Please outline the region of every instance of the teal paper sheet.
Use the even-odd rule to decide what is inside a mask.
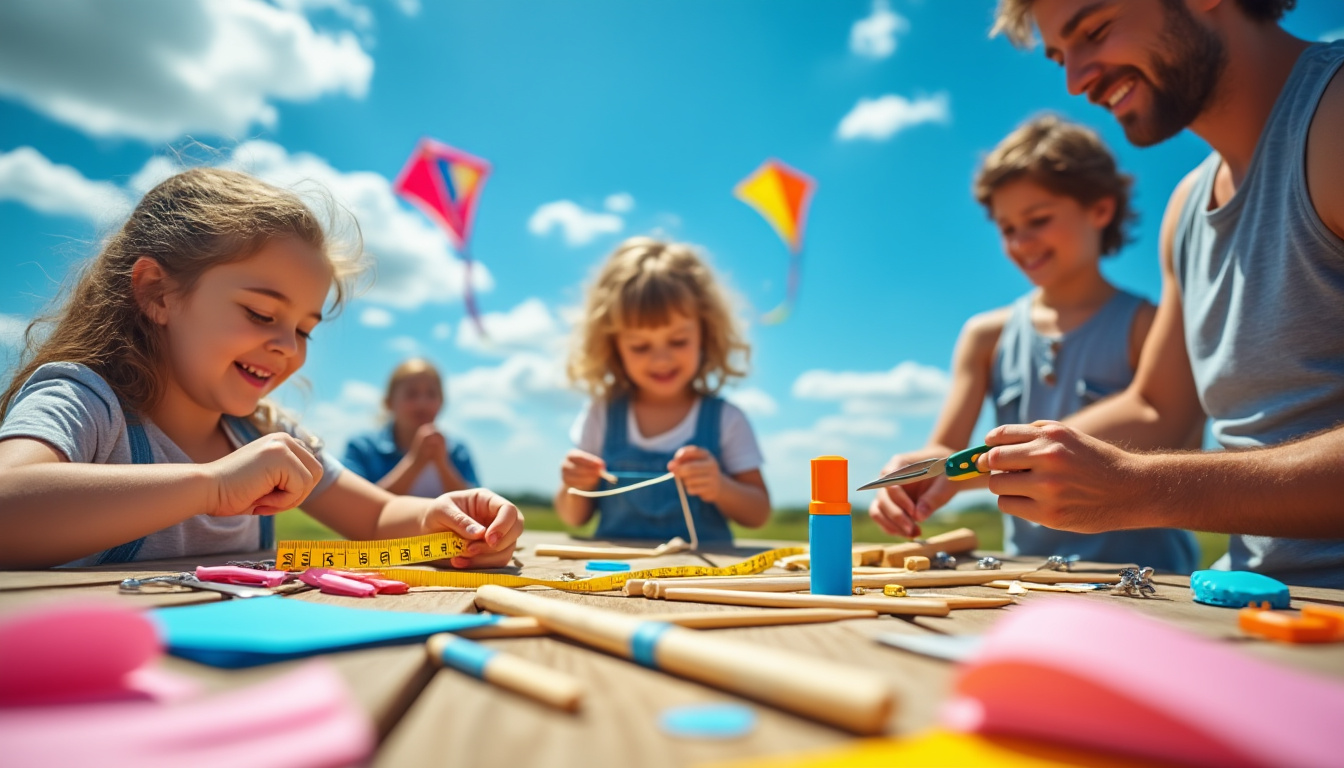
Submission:
[[[451,632],[497,623],[497,616],[476,614],[434,614],[362,609],[314,603],[277,596],[223,601],[209,604],[155,609],[150,613],[170,654],[213,666],[229,668],[253,666],[323,653],[421,641],[434,633]]]

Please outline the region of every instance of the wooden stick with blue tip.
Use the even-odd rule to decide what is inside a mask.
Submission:
[[[895,705],[895,691],[869,670],[803,654],[732,639],[721,634],[687,629],[662,622],[492,585],[477,588],[476,607],[500,614],[533,616],[552,632],[646,666],[784,709],[858,734],[873,735],[884,732]]]
[[[448,633],[442,633],[430,637],[427,643],[428,654],[435,662],[565,711],[574,712],[579,708],[584,692],[583,684],[571,676],[527,660]]]

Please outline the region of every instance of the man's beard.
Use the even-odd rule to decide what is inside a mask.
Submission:
[[[1119,119],[1130,143],[1140,147],[1155,145],[1175,135],[1187,127],[1205,111],[1226,68],[1228,58],[1225,45],[1215,32],[1201,25],[1180,0],[1164,0],[1166,27],[1161,38],[1159,52],[1153,55],[1151,66],[1156,82],[1147,79],[1135,68],[1128,68],[1106,79],[1111,82],[1130,73],[1149,84],[1152,95],[1152,106],[1147,115],[1134,111]]]

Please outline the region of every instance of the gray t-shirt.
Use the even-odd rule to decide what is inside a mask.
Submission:
[[[23,437],[45,441],[74,463],[131,464],[133,460],[125,416],[117,396],[103,378],[83,364],[53,363],[40,366],[17,393],[0,427],[0,440]],[[215,517],[201,514],[148,536],[134,560],[149,560],[233,552],[254,552],[260,544],[260,522],[256,516]],[[154,464],[192,463],[191,459],[151,421],[141,421],[150,445]],[[324,450],[316,453],[325,473],[309,497],[314,499],[333,484],[344,468]],[[67,567],[93,565],[98,553],[67,563]],[[285,431],[295,434],[297,427],[284,424]],[[240,439],[229,433],[237,448]]]

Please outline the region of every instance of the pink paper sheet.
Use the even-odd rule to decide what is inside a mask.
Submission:
[[[1288,766],[1334,768],[1344,764],[1344,687],[1247,656],[1227,645],[1190,634],[1119,606],[1053,601],[1023,607],[1003,619],[959,675],[952,700],[943,711],[943,724],[955,730],[1024,735],[1200,766]]]
[[[113,768],[322,768],[358,764],[371,754],[376,738],[368,717],[352,702],[341,677],[323,662],[313,662],[298,670],[254,686],[176,705],[130,702],[0,710],[0,742],[3,746],[3,764],[8,768],[84,765]]]
[[[163,649],[155,628],[141,611],[115,604],[86,600],[35,606],[0,617],[0,707],[130,699],[171,700],[196,693],[200,687],[188,678],[155,670],[150,664],[162,655]]]

